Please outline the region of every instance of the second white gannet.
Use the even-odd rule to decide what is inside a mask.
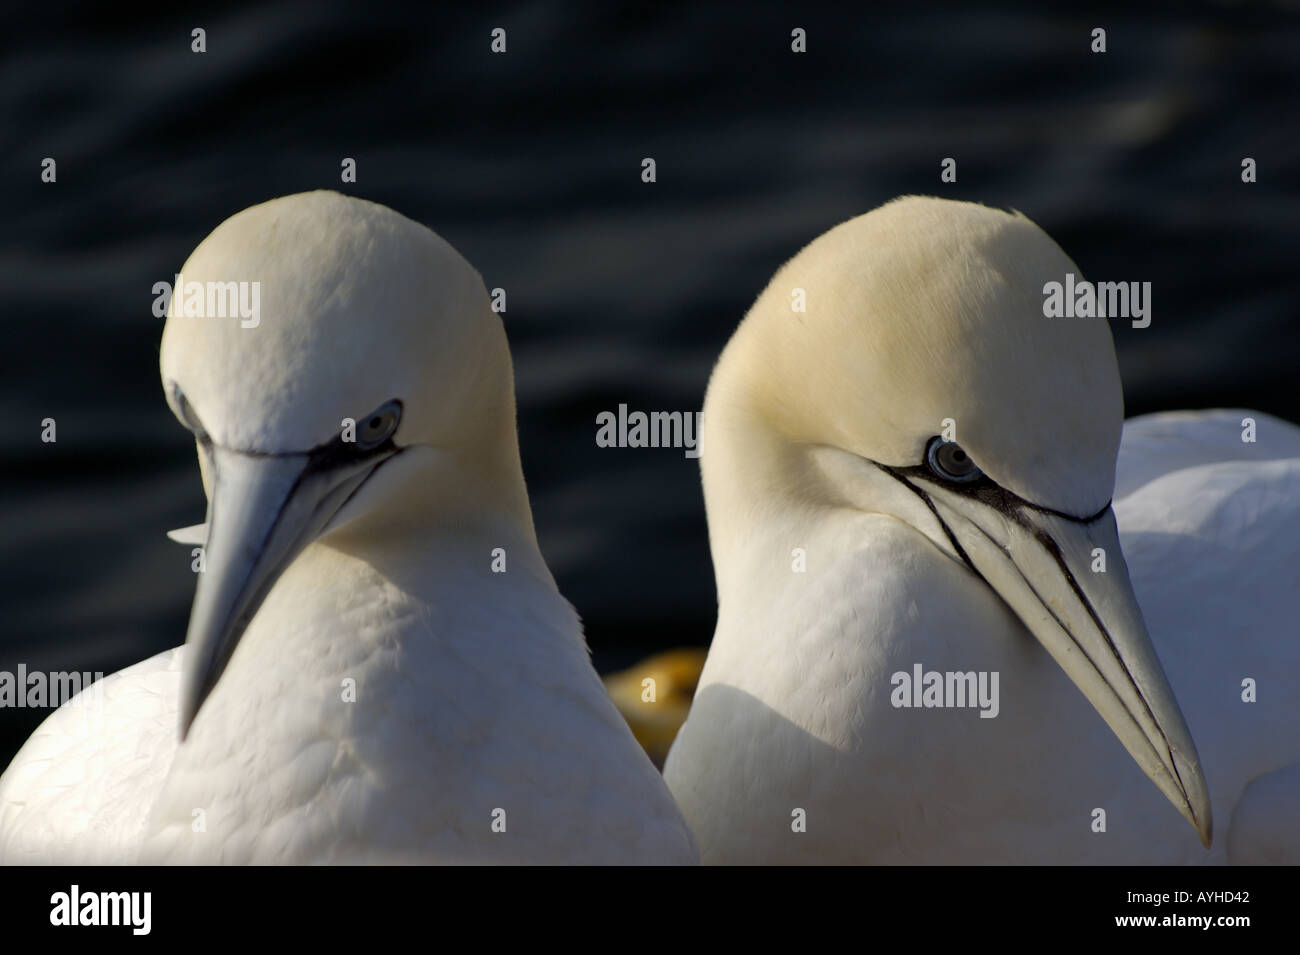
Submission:
[[[692,839],[661,778],[634,740],[592,668],[576,615],[558,591],[538,548],[518,454],[512,370],[505,334],[476,271],[441,237],[384,207],[326,191],[280,198],[243,211],[220,225],[186,261],[161,346],[161,374],[171,410],[195,436],[209,513],[197,535],[207,546],[184,646],[122,671],[53,713],[16,756],[0,782],[0,858],[7,862],[368,863],[372,862],[685,863],[697,859]],[[188,314],[191,284],[258,282],[260,315],[252,319]]]
[[[1123,434],[1121,384],[1107,318],[1046,318],[1044,285],[1080,271],[1046,234],[1026,218],[967,203],[913,197],[895,201],[821,235],[780,270],[737,329],[714,370],[704,406],[701,465],[719,602],[717,627],[692,708],[664,768],[706,862],[1059,863],[1178,863],[1300,860],[1300,649],[1294,615],[1300,552],[1300,429],[1254,413],[1144,418]],[[1123,500],[1115,495],[1117,451]]]

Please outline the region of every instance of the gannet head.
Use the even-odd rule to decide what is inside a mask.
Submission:
[[[374,203],[322,191],[280,198],[246,209],[222,223],[195,250],[181,270],[183,287],[175,288],[161,344],[161,377],[172,412],[196,436],[208,507],[205,574],[200,574],[189,624],[182,694],[182,738],[220,676],[246,627],[279,575],[308,544],[326,534],[355,533],[358,523],[375,532],[396,532],[419,515],[395,513],[388,503],[431,483],[429,462],[447,458],[461,473],[505,474],[507,493],[532,532],[518,467],[511,368],[504,334],[477,273],[450,245],[426,228]]]
[[[1080,271],[1053,241],[1027,218],[963,202],[909,196],[842,224],[816,239],[778,272],[724,350],[706,396],[701,443],[703,479],[721,595],[729,540],[741,540],[756,511],[748,481],[794,488],[804,496],[827,493],[809,473],[811,449],[837,449],[835,503],[880,510],[905,521],[997,592],[1091,702],[1138,764],[1210,844],[1210,802],[1193,742],[1152,645],[1129,579],[1110,503],[1123,416],[1121,385],[1107,319],[1044,317],[1044,284]],[[1093,572],[1097,548],[1105,552],[1105,572]]]

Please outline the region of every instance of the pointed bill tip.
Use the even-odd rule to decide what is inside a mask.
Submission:
[[[282,573],[309,543],[313,542],[349,497],[381,462],[396,452],[392,449],[339,460],[330,458],[331,445],[323,452],[273,455],[253,454],[214,447],[210,523],[202,526],[207,550],[205,571],[199,574],[186,637],[186,654],[181,688],[180,737],[183,742],[200,709],[217,684],[252,618]]]
[[[1184,815],[1197,831],[1203,846],[1207,849],[1211,848],[1213,824],[1211,804],[1206,783],[1195,750],[1190,761],[1185,757],[1181,751],[1176,748],[1170,751],[1177,774],[1177,779],[1185,801],[1184,807],[1180,807]]]
[[[939,517],[965,551],[972,566],[1017,615],[1104,720],[1138,766],[1195,829],[1203,845],[1210,845],[1212,827],[1209,795],[1194,741],[1146,626],[1125,563],[1113,511],[1109,508],[1090,518],[1075,518],[1022,504],[1007,515],[931,482],[925,486]],[[1109,565],[1093,565],[1097,554],[1109,555]]]

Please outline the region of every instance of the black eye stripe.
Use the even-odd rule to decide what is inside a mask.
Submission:
[[[173,382],[170,387],[179,418],[184,427],[193,432],[200,442],[208,441],[208,436],[206,430],[187,398],[179,386]]]
[[[944,481],[949,490],[974,499],[1021,523],[1025,522],[1024,511],[1029,510],[1051,515],[1079,524],[1089,524],[1102,518],[1111,508],[1112,501],[1108,501],[1093,514],[1085,516],[1071,514],[1031,502],[1002,487],[980,471],[979,476],[974,480],[965,483]],[[936,475],[928,463],[903,467],[891,467],[871,460],[872,464],[889,474],[923,496],[924,492],[913,483],[913,478],[934,482]]]
[[[400,399],[392,399],[374,411],[360,419],[355,428],[354,440],[344,441],[344,431],[336,432],[333,437],[305,451],[280,453],[296,453],[308,455],[320,466],[327,466],[363,455],[397,450],[393,438],[401,419],[404,406]],[[169,382],[168,387],[182,424],[192,432],[201,446],[209,449],[214,443],[177,383]],[[251,457],[273,457],[275,453],[261,450],[227,447],[223,445],[224,450]]]

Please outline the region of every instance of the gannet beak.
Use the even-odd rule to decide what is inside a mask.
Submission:
[[[960,547],[968,564],[1000,595],[1096,709],[1142,769],[1193,826],[1208,849],[1212,828],[1209,796],[1193,740],[1154,649],[1134,593],[1119,540],[1115,516],[1110,506],[1089,519],[1076,519],[1034,507],[1008,494],[989,500],[954,491],[928,480],[914,479],[909,482],[932,502],[935,512]],[[1094,554],[1099,547],[1104,555],[1104,572],[1092,570],[1101,563]]]
[[[218,681],[247,626],[276,580],[304,547],[317,537],[356,489],[394,449],[349,460],[321,453],[273,455],[236,452],[210,444],[212,480],[203,571],[199,577],[188,626],[181,692],[181,739],[185,738],[197,712]]]

